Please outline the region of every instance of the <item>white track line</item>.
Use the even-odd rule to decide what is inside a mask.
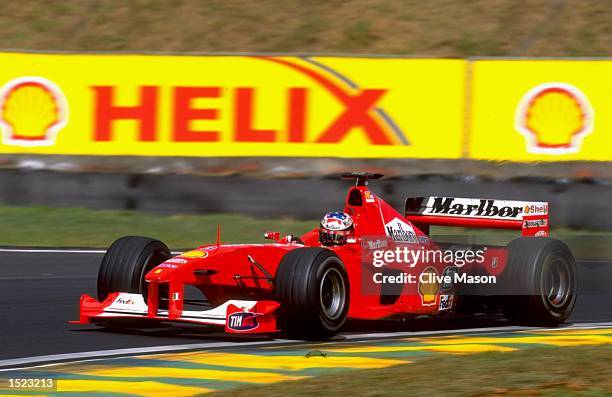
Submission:
[[[80,254],[98,254],[105,253],[107,250],[99,250],[73,249],[29,249],[7,248],[0,248],[0,252],[19,253],[57,253]]]
[[[0,367],[13,367],[11,368],[0,369],[0,372],[19,370],[36,367],[62,364],[68,362],[96,361],[105,359],[158,353],[167,353],[194,350],[201,350],[218,349],[234,347],[241,347],[301,344],[312,344],[317,342],[307,342],[295,340],[278,339],[269,341],[245,342],[222,342],[176,345],[158,346],[138,348],[130,348],[83,352],[29,357],[13,359],[0,360]],[[449,335],[458,334],[469,335],[505,333],[511,331],[551,331],[567,329],[592,329],[612,327],[612,322],[603,322],[601,323],[578,323],[566,327],[548,328],[539,328],[515,326],[429,331],[359,334],[345,335],[344,340],[361,343],[365,343],[381,339]],[[332,340],[317,345],[342,342],[342,340]]]
[[[97,276],[63,276],[52,275],[48,276],[24,276],[4,277],[0,277],[0,281],[10,281],[31,280],[55,280],[68,279],[66,280],[73,279],[97,279]]]

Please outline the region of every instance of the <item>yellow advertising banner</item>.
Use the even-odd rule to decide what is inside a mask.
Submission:
[[[456,60],[349,58],[339,57],[158,56],[142,55],[63,55],[0,53],[0,153],[88,155],[186,156],[296,156],[319,157],[461,158],[464,117],[466,61]]]
[[[612,61],[560,60],[480,60],[472,63],[471,107],[469,146],[469,157],[476,159],[523,161],[552,161],[585,160],[612,161]]]

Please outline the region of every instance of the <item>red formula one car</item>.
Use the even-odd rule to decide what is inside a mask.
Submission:
[[[393,317],[438,316],[485,307],[500,310],[512,321],[551,325],[563,322],[573,310],[576,293],[575,261],[568,247],[561,241],[548,237],[548,203],[440,197],[407,198],[404,215],[398,212],[368,189],[368,180],[381,178],[380,174],[350,173],[342,175],[357,182],[348,191],[343,212],[328,213],[318,227],[300,237],[267,231],[265,237],[275,241],[267,244],[209,244],[173,257],[163,242],[145,237],[123,237],[113,243],[102,260],[98,276],[98,299],[83,294],[80,303],[80,324],[96,323],[121,325],[130,320],[148,323],[186,322],[221,328],[230,333],[264,333],[283,332],[288,336],[309,339],[327,338],[337,333],[349,318],[375,320]],[[522,231],[522,235],[505,246],[484,246],[438,242],[429,236],[430,225],[514,229]],[[186,286],[201,291],[203,299],[194,301],[185,297]]]

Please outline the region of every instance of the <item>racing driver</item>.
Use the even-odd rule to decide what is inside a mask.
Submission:
[[[354,236],[354,227],[352,217],[346,213],[338,211],[326,213],[320,224],[319,231],[319,242],[324,246],[333,246],[346,244],[348,239]]]

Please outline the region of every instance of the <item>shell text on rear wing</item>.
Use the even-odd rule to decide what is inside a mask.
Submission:
[[[405,212],[406,218],[422,229],[427,230],[429,225],[466,227],[471,228],[493,228],[522,230],[522,236],[548,236],[549,229],[548,212],[549,206],[547,202],[536,202],[446,197],[433,197],[415,197],[406,199]]]

